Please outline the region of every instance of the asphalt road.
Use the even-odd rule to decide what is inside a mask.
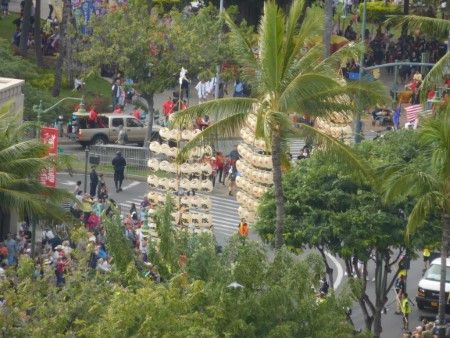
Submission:
[[[212,209],[211,213],[213,218],[213,224],[214,234],[219,245],[224,245],[227,239],[237,232],[237,226],[239,222],[238,205],[234,198],[227,195],[225,190],[222,188],[217,190],[211,195]],[[143,198],[149,192],[148,183],[126,179],[122,186],[123,192],[115,193],[114,184],[112,177],[106,177],[105,181],[108,187],[109,194],[110,198],[114,199],[121,206],[121,210],[123,214],[127,213],[131,207],[131,203],[135,203],[138,207]],[[75,174],[71,177],[66,173],[60,173],[57,178],[58,186],[68,190],[73,190],[78,180],[84,183],[84,174]],[[87,188],[89,191],[89,177],[87,178]]]

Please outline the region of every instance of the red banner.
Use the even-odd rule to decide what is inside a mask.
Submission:
[[[57,156],[58,150],[58,129],[54,128],[41,128],[40,133],[40,142],[49,146],[48,155]],[[40,180],[41,184],[45,185],[48,187],[56,187],[56,169],[54,166],[42,171],[40,175]]]

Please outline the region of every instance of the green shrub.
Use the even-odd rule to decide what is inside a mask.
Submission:
[[[381,23],[385,21],[389,15],[395,15],[402,14],[402,10],[400,5],[398,5],[391,3],[386,3],[383,1],[377,1],[375,2],[367,2],[367,21],[375,23]],[[360,7],[360,13],[363,13],[363,5],[361,2]]]
[[[30,83],[35,87],[48,90],[51,90],[53,86],[54,82],[54,74],[52,73],[48,73],[48,72],[38,76],[38,77],[31,80]],[[62,84],[62,88],[67,89],[70,87],[67,78],[63,77]]]

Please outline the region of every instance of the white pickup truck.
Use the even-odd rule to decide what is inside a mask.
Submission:
[[[116,143],[118,138],[119,130],[119,126],[123,126],[127,134],[127,143],[134,143],[142,146],[144,143],[147,131],[147,126],[139,120],[131,115],[113,114],[111,113],[98,115],[96,123],[92,122],[88,119],[89,114],[74,114],[76,123],[73,126],[74,132],[77,142],[84,146],[92,144],[95,145],[102,145],[110,143]],[[154,126],[152,132],[152,140],[159,140],[159,126]]]

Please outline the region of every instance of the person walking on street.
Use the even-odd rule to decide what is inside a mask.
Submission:
[[[114,180],[116,191],[117,192],[123,191],[122,190],[121,186],[124,179],[124,172],[126,165],[126,161],[122,156],[121,152],[119,150],[116,154],[116,157],[112,160],[112,164],[114,168]]]
[[[397,309],[395,313],[397,314],[401,314],[401,300],[403,295],[406,291],[406,284],[405,277],[402,275],[401,275],[396,279],[395,286],[395,291],[397,296],[396,296],[398,300],[397,303]]]
[[[74,194],[75,196],[78,195],[79,192],[82,191],[81,187],[82,183],[81,181],[77,181],[76,184],[74,191]]]
[[[409,315],[411,312],[411,308],[408,297],[408,294],[405,292],[402,297],[401,302],[401,308],[403,324],[403,329],[406,331],[408,331],[409,327]]]
[[[120,79],[118,78],[116,78],[113,85],[112,86],[111,90],[112,92],[112,110],[114,110],[119,103],[120,95],[121,97],[120,84]]]
[[[236,189],[236,180],[238,173],[237,168],[235,163],[231,165],[229,172],[229,184],[228,188],[229,196],[233,196],[233,194]]]
[[[241,239],[245,240],[248,236],[249,232],[249,228],[245,218],[241,218],[241,220],[238,226],[238,232]]]
[[[95,197],[99,180],[99,177],[96,171],[95,166],[92,166],[90,176],[90,195],[91,197]]]
[[[123,129],[123,125],[121,125],[117,128],[119,128],[118,138],[117,143],[120,145],[125,145],[127,141],[127,134],[124,128]]]

